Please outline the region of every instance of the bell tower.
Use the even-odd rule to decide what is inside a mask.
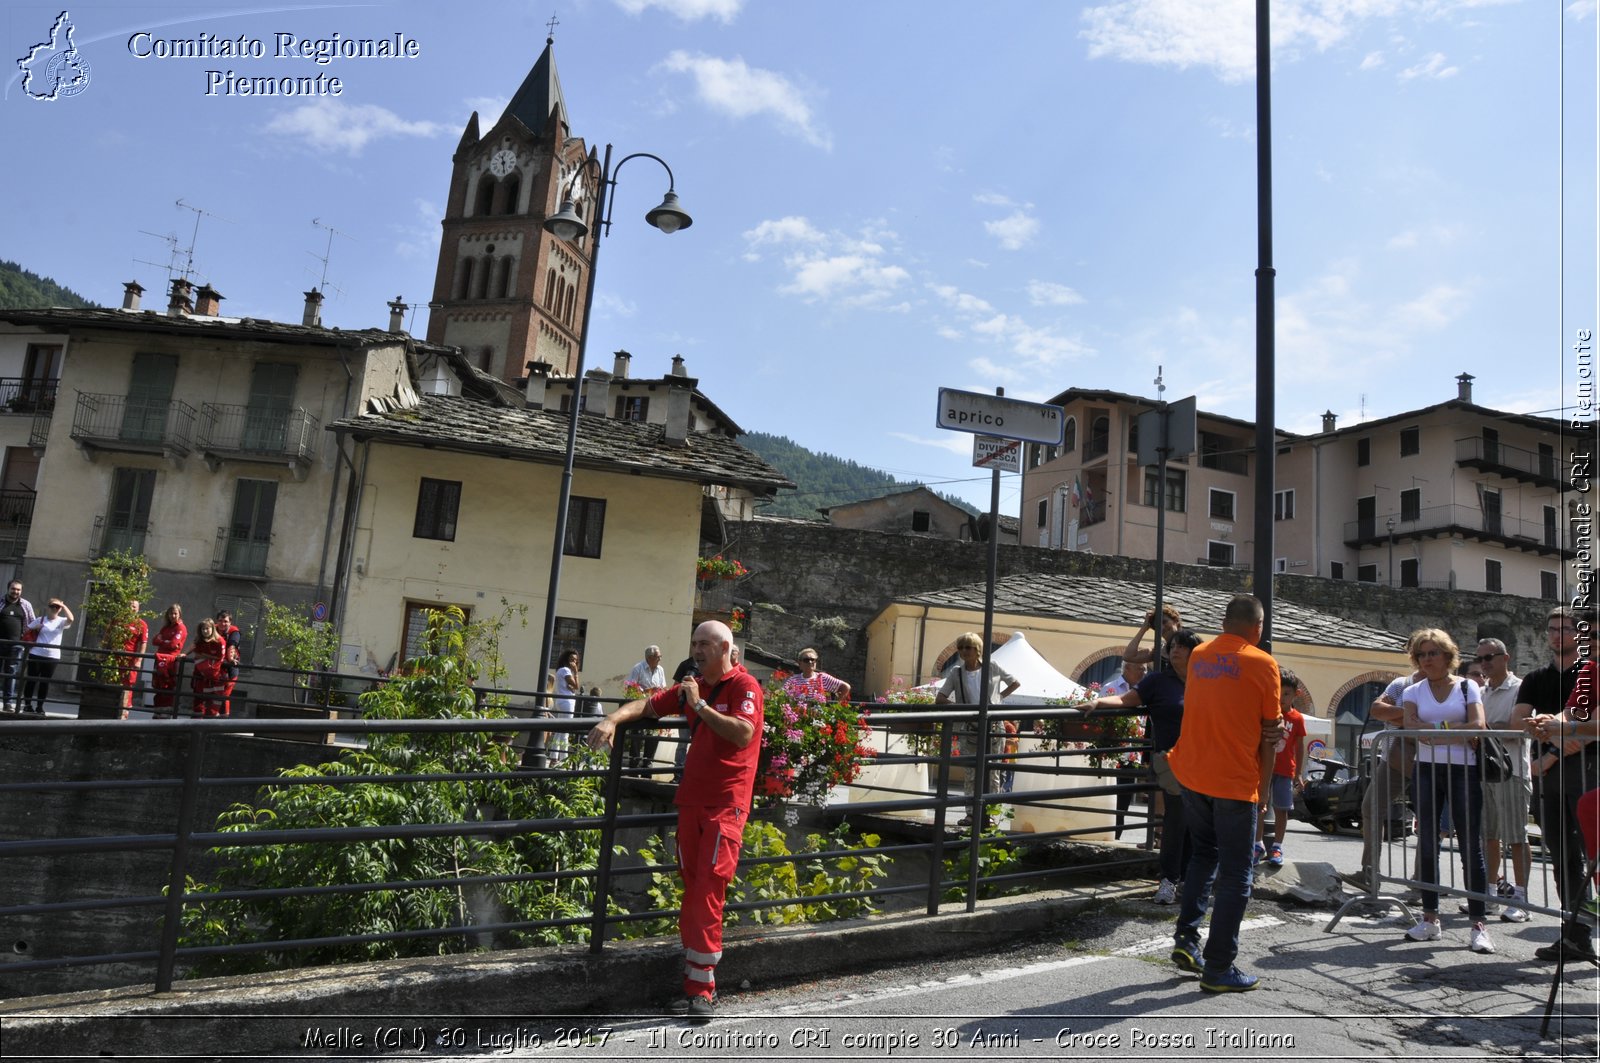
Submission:
[[[564,188],[587,158],[583,139],[572,136],[553,55],[553,38],[547,38],[544,50],[494,126],[480,136],[478,113],[472,114],[455,151],[427,336],[427,341],[461,348],[474,366],[512,383],[524,376],[528,362],[545,361],[559,374],[570,375],[576,360],[587,286],[590,282],[589,237],[575,242],[560,241],[542,229],[545,218],[558,211]],[[579,212],[586,215],[593,200],[594,173],[585,171],[572,190]]]

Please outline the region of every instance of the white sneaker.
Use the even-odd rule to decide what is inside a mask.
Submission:
[[[1177,883],[1162,878],[1152,899],[1154,904],[1163,905],[1171,905],[1176,903],[1177,897]]]
[[[1482,923],[1475,923],[1469,934],[1469,949],[1474,952],[1488,954],[1494,953],[1495,949],[1486,929]]]
[[[1429,941],[1438,940],[1441,936],[1442,932],[1439,922],[1422,920],[1406,932],[1406,936],[1413,941]]]
[[[1526,922],[1529,918],[1529,913],[1524,906],[1527,901],[1525,887],[1512,887],[1512,893],[1508,898],[1508,902],[1500,912],[1501,921],[1512,922]]]

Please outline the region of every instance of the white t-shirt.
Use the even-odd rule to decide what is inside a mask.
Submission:
[[[1473,680],[1457,680],[1452,683],[1449,693],[1443,701],[1435,700],[1430,681],[1425,679],[1406,687],[1401,703],[1414,705],[1418,716],[1425,728],[1447,723],[1453,728],[1464,725],[1467,719],[1467,705],[1474,702],[1482,704],[1482,694],[1479,685]],[[1417,759],[1423,762],[1461,764],[1476,764],[1476,755],[1466,741],[1472,735],[1464,734],[1460,742],[1438,743],[1418,742]],[[1435,739],[1447,737],[1442,730],[1437,734],[1428,733],[1426,737]],[[1464,681],[1466,689],[1466,698],[1461,694]]]
[[[70,623],[64,615],[53,619],[41,617],[35,620],[39,634],[37,639],[30,648],[30,654],[46,658],[59,660],[62,635]]]
[[[667,684],[666,677],[663,666],[659,663],[652,669],[645,660],[635,664],[624,682],[636,685],[648,691],[652,691],[665,688]]]
[[[556,674],[556,697],[554,702],[555,714],[562,716],[573,716],[575,711],[575,700],[572,695],[576,693],[577,687],[576,677],[572,669],[568,667],[561,667]]]

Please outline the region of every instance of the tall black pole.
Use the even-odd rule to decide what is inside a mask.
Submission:
[[[999,512],[1001,476],[998,465],[992,470],[986,586],[983,632],[983,647],[978,708],[976,758],[972,770],[977,773],[973,783],[972,830],[969,853],[966,911],[975,912],[981,850],[981,838],[987,823],[988,814],[986,805],[990,731],[991,648],[993,639],[994,602],[998,568]],[[1004,388],[996,388],[996,396],[1004,397]]]
[[[1272,211],[1269,0],[1256,0],[1258,228],[1258,265],[1256,273],[1256,462],[1253,587],[1265,610],[1262,640],[1263,649],[1271,646],[1273,608],[1275,441],[1275,270],[1273,266]]]
[[[607,144],[592,218],[589,274],[574,373],[574,387],[569,410],[569,421],[562,475],[560,483],[544,626],[539,650],[540,658],[535,680],[542,691],[551,664],[565,540],[574,469],[576,444],[583,391],[583,373],[596,283],[597,267],[610,183],[612,146]]]

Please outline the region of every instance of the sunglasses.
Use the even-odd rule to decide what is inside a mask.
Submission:
[[[1445,651],[1438,649],[1417,650],[1413,656],[1419,660],[1445,656]]]
[[[814,657],[803,657],[799,659],[801,663],[818,663],[818,658]]]
[[[1498,657],[1507,655],[1502,653],[1479,654],[1472,658],[1475,662],[1482,664],[1490,662]]]

